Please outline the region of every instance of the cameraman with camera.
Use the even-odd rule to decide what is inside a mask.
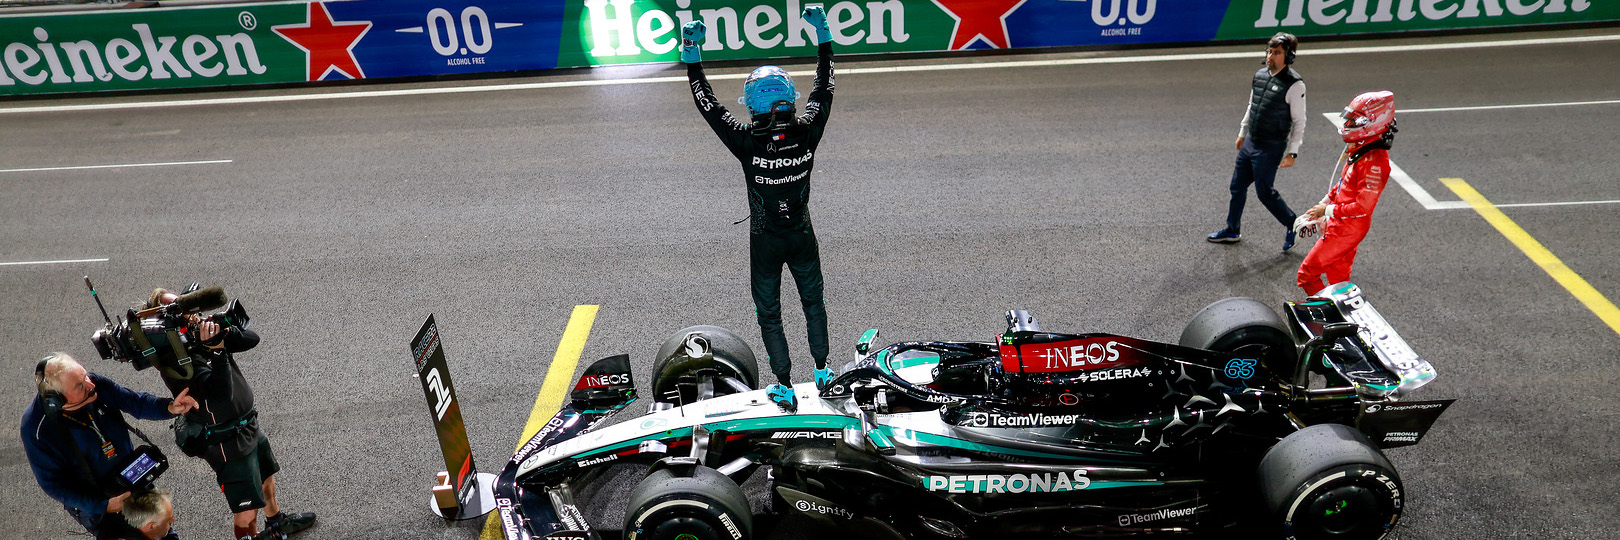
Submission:
[[[176,423],[177,444],[186,455],[203,458],[213,469],[233,515],[234,537],[240,539],[271,538],[279,539],[312,526],[316,518],[314,513],[283,514],[276,499],[273,475],[280,469],[267,438],[257,423],[253,392],[234,359],[233,354],[251,349],[259,343],[259,336],[247,327],[247,317],[235,302],[226,312],[203,318],[198,312],[224,304],[224,292],[214,286],[182,296],[160,288],[154,290],[143,313],[160,323],[160,331],[191,336],[184,347],[175,347],[174,355],[187,354],[183,362],[169,357],[157,363],[164,382],[176,396],[189,392],[200,404]],[[265,512],[265,533],[260,536],[256,523],[259,508]],[[205,301],[185,301],[199,296],[214,297]],[[141,321],[142,328],[152,328],[148,320]]]
[[[21,430],[24,449],[38,484],[46,493],[63,504],[66,510],[94,536],[128,529],[120,513],[132,490],[148,488],[167,463],[151,443],[139,448],[133,447],[123,413],[145,420],[165,420],[195,409],[199,404],[184,390],[172,399],[131,391],[102,376],[90,373],[67,353],[52,353],[37,364],[35,374],[38,395],[24,413]],[[171,529],[165,538],[176,538]]]

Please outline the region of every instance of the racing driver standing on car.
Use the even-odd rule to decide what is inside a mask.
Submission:
[[[1308,234],[1309,229],[1319,227],[1323,235],[1304,259],[1297,273],[1297,284],[1309,295],[1322,291],[1331,284],[1348,281],[1358,246],[1369,230],[1371,216],[1390,175],[1391,167],[1388,153],[1396,131],[1394,96],[1389,90],[1362,93],[1353,99],[1342,115],[1344,119],[1339,131],[1347,145],[1345,153],[1348,159],[1341,176],[1324,199],[1296,221],[1295,229]]]
[[[803,115],[795,116],[794,103],[798,96],[791,78],[778,66],[763,66],[754,70],[744,82],[744,96],[739,101],[750,109],[751,123],[741,123],[717,100],[702,70],[700,52],[706,30],[702,21],[692,21],[683,26],[680,58],[687,64],[690,85],[696,105],[712,129],[743,166],[751,214],[750,255],[752,297],[770,365],[779,382],[768,388],[770,398],[785,409],[796,410],[797,401],[790,382],[790,356],[782,327],[780,294],[782,265],[787,265],[795,280],[806,320],[810,351],[816,365],[815,378],[818,388],[830,381],[833,372],[825,366],[829,350],[818,244],[807,209],[813,158],[827,121],[834,90],[831,37],[824,10],[819,6],[807,6],[802,15],[815,29],[819,52],[816,75]]]

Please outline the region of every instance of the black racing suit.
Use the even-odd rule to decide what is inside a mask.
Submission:
[[[716,98],[698,62],[688,64],[689,81],[697,107],[716,134],[742,164],[751,213],[750,257],[752,293],[763,340],[774,373],[782,384],[789,384],[790,358],[781,320],[780,291],[782,266],[786,263],[794,278],[806,318],[810,350],[818,368],[824,368],[828,353],[827,326],[818,245],[807,209],[814,154],[824,131],[834,91],[831,43],[819,44],[816,78],[803,113],[792,125],[781,129],[755,132],[749,125],[737,120]]]

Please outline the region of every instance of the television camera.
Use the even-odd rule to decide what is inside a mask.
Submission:
[[[106,325],[93,333],[90,339],[102,359],[129,363],[138,371],[154,366],[181,379],[190,379],[192,357],[204,352],[209,344],[199,340],[201,323],[208,321],[218,324],[222,331],[210,341],[224,339],[228,327],[247,328],[250,319],[239,301],[227,299],[222,288],[217,286],[203,287],[194,282],[171,303],[140,309],[128,309],[124,317],[116,320],[109,316],[94,286],[86,275],[85,282],[102,313]],[[222,311],[206,315],[201,314],[222,307]]]

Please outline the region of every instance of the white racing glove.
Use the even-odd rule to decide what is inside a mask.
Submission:
[[[1293,229],[1298,237],[1304,239],[1313,237],[1319,234],[1321,231],[1322,222],[1318,220],[1311,220],[1307,214],[1301,214],[1296,219],[1293,225]]]

